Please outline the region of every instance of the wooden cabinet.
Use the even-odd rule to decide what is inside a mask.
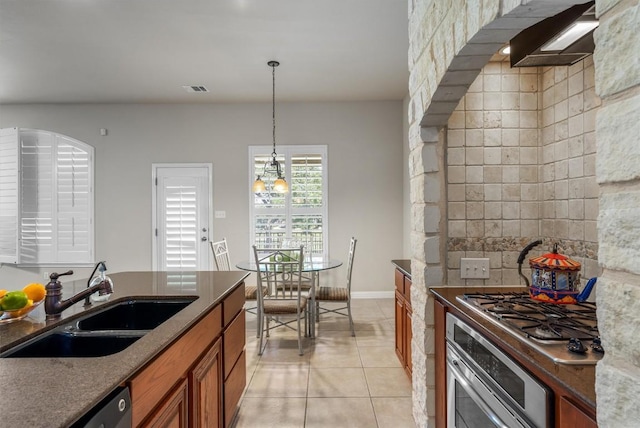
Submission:
[[[224,427],[230,427],[238,409],[238,405],[246,384],[246,369],[245,346],[246,341],[245,332],[246,326],[245,319],[245,315],[243,307],[245,302],[244,289],[240,292],[236,291],[223,303],[223,314],[225,322],[225,328],[223,336],[223,342],[224,358],[223,362],[224,388]]]
[[[245,334],[244,285],[241,285],[225,299],[128,381],[132,398],[132,422],[134,427],[175,427],[204,428],[230,426],[237,410],[239,401],[246,384],[246,365],[244,355]]]
[[[203,428],[220,426],[223,412],[222,405],[222,350],[221,341],[219,338],[190,373],[189,380],[191,387],[191,393],[190,400],[193,418],[192,428],[200,427]]]
[[[435,384],[437,393],[435,399],[435,406],[436,428],[445,428],[447,423],[447,413],[446,374],[446,314],[447,310],[445,306],[438,301],[434,300],[434,324],[435,329],[434,336],[434,345],[436,350],[434,358],[435,370]]]
[[[187,380],[182,380],[154,411],[150,418],[140,426],[146,428],[187,428],[189,423],[188,400],[188,389]]]
[[[592,417],[576,405],[572,403],[571,399],[565,396],[560,396],[558,400],[557,407],[558,411],[556,412],[557,420],[557,428],[597,428],[597,423],[595,420],[595,415]]]
[[[412,336],[412,311],[410,294],[411,282],[411,278],[399,269],[395,269],[395,350],[410,380],[412,376],[411,344]]]

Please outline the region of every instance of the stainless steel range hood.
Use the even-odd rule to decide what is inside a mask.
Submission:
[[[594,50],[593,32],[598,24],[595,14],[594,0],[583,4],[574,6],[557,15],[546,19],[524,30],[513,38],[510,42],[510,61],[512,67],[527,67],[571,65],[592,54]]]

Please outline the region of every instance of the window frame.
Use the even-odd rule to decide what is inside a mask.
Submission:
[[[285,207],[277,210],[274,214],[284,213],[286,221],[286,229],[285,236],[291,236],[292,222],[292,216],[298,214],[320,214],[322,218],[322,232],[323,254],[325,258],[329,257],[329,250],[328,187],[328,145],[287,145],[277,147],[277,159],[284,158],[284,176],[289,186],[289,191],[285,195]],[[292,193],[291,170],[292,166],[291,157],[302,154],[312,154],[321,156],[322,174],[322,208],[292,208]],[[254,170],[256,156],[265,157],[271,157],[273,150],[273,146],[262,145],[260,146],[249,146],[248,164],[249,180],[248,186],[249,192],[249,258],[254,257],[250,247],[256,242],[256,228],[255,218],[257,213],[254,193],[250,190],[259,172],[262,176],[262,170]]]

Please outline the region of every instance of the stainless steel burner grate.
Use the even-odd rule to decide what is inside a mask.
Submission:
[[[567,350],[570,339],[573,343],[583,341],[599,344],[599,335],[597,327],[596,305],[590,302],[586,302],[569,305],[554,304],[541,302],[531,299],[527,293],[519,293],[514,292],[494,294],[465,294],[457,299],[524,342],[530,344],[557,361],[564,360],[583,360],[587,359],[597,361],[603,355],[599,352],[582,352],[582,355],[570,355],[576,352],[572,345],[572,353]]]

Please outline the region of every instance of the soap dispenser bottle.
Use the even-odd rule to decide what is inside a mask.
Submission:
[[[113,281],[105,274],[106,268],[105,262],[101,262],[98,268],[99,273],[95,276],[94,276],[89,285],[91,287],[98,284],[102,282],[108,282],[110,285],[112,291],[113,289]],[[90,297],[92,301],[96,302],[100,302],[107,301],[111,294],[105,294],[101,295],[98,293],[93,293]]]

